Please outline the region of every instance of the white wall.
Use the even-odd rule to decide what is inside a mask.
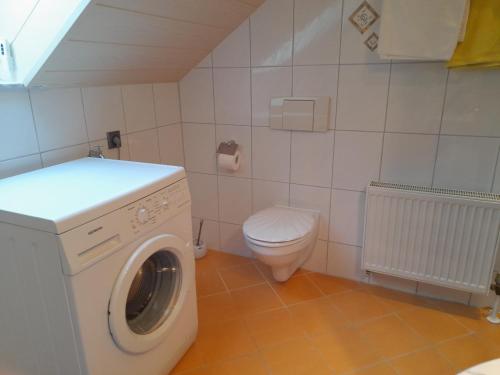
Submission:
[[[90,146],[100,144],[107,158],[118,158],[117,150],[107,150],[106,131],[121,130],[123,146],[120,155],[122,159],[149,162],[181,165],[183,161],[182,139],[177,82],[168,84],[140,85],[42,90],[0,91],[0,177],[5,178],[13,175],[85,156],[87,156]]]
[[[39,0],[4,0],[0,2],[0,13],[2,16],[2,22],[0,22],[0,37],[6,38],[9,42],[13,41],[35,7]]]
[[[185,155],[194,202],[193,216],[207,219],[204,233],[210,247],[245,255],[250,254],[242,239],[241,224],[253,212],[276,202],[321,210],[321,230],[313,258],[307,266],[313,270],[356,279],[362,278],[360,264],[365,186],[371,180],[500,192],[500,168],[497,164],[500,141],[500,70],[447,71],[442,63],[405,63],[381,61],[363,42],[373,33],[378,33],[378,21],[362,35],[348,19],[363,0],[269,0],[180,82]],[[328,133],[311,133],[271,130],[268,126],[268,109],[270,96],[330,95],[333,101],[331,129]],[[218,142],[234,138],[242,146],[243,158],[242,168],[236,174],[217,170],[215,152]],[[385,278],[371,280],[415,292],[466,302],[470,296],[424,285]],[[369,0],[370,4],[380,13],[381,0]]]

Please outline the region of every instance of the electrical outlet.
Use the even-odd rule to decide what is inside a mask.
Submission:
[[[108,149],[120,148],[121,146],[121,136],[120,131],[109,131],[111,132],[107,132],[107,135]]]
[[[14,80],[13,71],[13,59],[9,44],[6,39],[0,37],[0,81],[6,82],[10,82]]]

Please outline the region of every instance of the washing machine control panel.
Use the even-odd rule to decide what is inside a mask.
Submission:
[[[169,186],[125,207],[127,218],[130,228],[134,234],[139,234],[152,228],[176,214],[186,205],[190,203],[190,195],[186,179]]]

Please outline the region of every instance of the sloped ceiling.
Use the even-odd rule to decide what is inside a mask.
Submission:
[[[94,0],[87,7],[30,83],[30,86],[81,86],[178,81],[207,55],[220,42],[255,10],[265,0]]]

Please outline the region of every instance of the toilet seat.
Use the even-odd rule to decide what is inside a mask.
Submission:
[[[253,238],[246,235],[247,240],[252,243],[256,245],[265,247],[274,248],[285,246],[288,246],[300,243],[304,241],[306,237],[299,238],[295,240],[283,242],[275,242],[261,241]]]
[[[291,245],[301,242],[312,232],[316,221],[314,215],[309,211],[286,207],[276,206],[258,212],[245,221],[243,227],[243,231],[248,240],[258,245],[268,247],[277,247]]]

